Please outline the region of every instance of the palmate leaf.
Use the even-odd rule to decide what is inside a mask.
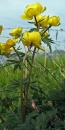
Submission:
[[[17,50],[18,54],[22,57],[26,56],[24,55],[26,54],[22,52]],[[17,58],[17,54],[16,53],[12,53],[12,55],[11,53],[9,59],[11,56],[11,58],[15,57],[13,58]]]
[[[51,44],[51,43],[55,43],[54,42],[51,38],[46,38],[42,37],[42,41],[46,44],[47,44],[48,48],[49,46],[50,52],[52,51]]]
[[[21,70],[21,64],[19,63],[17,64],[15,64],[13,70],[14,73],[17,69],[19,69]]]
[[[38,31],[39,31],[39,28],[31,28],[29,31],[29,32]]]

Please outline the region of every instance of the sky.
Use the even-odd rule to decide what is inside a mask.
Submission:
[[[41,5],[46,6],[46,11],[41,15],[45,15],[54,16],[52,15],[60,16],[61,21],[61,25],[57,27],[53,27],[50,29],[53,29],[58,30],[63,29],[65,30],[65,1],[63,0],[36,0],[38,1],[34,0],[0,0],[0,25],[3,25],[4,28],[2,35],[0,36],[0,40],[1,42],[5,42],[7,39],[8,38],[4,38],[9,36],[8,33],[12,31],[10,30],[5,29],[6,28],[12,28],[21,26],[26,29],[29,27],[33,26],[26,21],[21,19],[21,17],[20,17],[24,12],[26,6],[32,4],[36,4],[34,3],[39,2]],[[61,41],[65,40],[65,31],[61,31],[60,30],[58,34],[58,38],[57,40],[60,41]],[[58,45],[52,45],[52,47],[53,49],[57,47],[58,48],[62,49],[65,48],[65,43],[58,42],[57,41]],[[56,31],[54,31],[50,30],[50,36],[55,42],[56,40],[56,35]],[[4,35],[5,37],[3,37]]]

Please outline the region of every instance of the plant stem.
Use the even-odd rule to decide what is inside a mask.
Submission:
[[[37,28],[38,28],[38,23],[35,15],[34,18],[35,19]]]
[[[29,82],[28,84],[30,84],[30,77],[31,75],[33,65],[34,59],[36,48],[35,46],[34,48],[33,55],[32,56],[31,65],[32,65],[29,72],[28,82]],[[38,25],[37,20],[35,15],[34,18],[35,19],[37,28],[38,28]]]
[[[24,120],[23,113],[23,69],[21,69],[21,73],[20,78],[21,76],[20,81],[20,91],[21,103],[21,108],[22,120]]]
[[[30,81],[32,70],[34,59],[36,48],[35,46],[34,49],[32,56],[31,63],[32,66],[30,68],[28,76],[27,74],[28,80],[28,84],[27,82],[26,89],[27,91],[25,97],[26,95],[26,101],[28,98],[29,91],[30,85]],[[38,24],[36,18],[36,16],[34,16],[36,23],[37,28],[38,28]],[[32,107],[33,102],[31,105]],[[29,101],[29,100],[28,99],[28,101]]]
[[[22,60],[18,52],[15,48],[16,47],[13,47],[15,52],[16,52],[17,55],[20,61],[22,61]]]
[[[48,30],[49,30],[50,27],[51,29],[51,25],[47,28],[45,29],[47,30],[43,30],[43,31],[41,35],[41,36]]]
[[[30,83],[30,78],[32,71],[32,70],[34,59],[36,48],[35,46],[32,57],[31,64],[32,65],[29,71],[28,83],[29,85]]]
[[[21,68],[20,79],[20,91],[21,103],[21,110],[22,120],[24,120],[23,109],[23,68]],[[16,52],[17,55],[19,59],[20,63],[23,62],[23,61],[20,56],[18,52],[15,48],[16,47],[13,47],[15,52]]]
[[[46,52],[45,50],[44,57],[44,67],[46,67]]]

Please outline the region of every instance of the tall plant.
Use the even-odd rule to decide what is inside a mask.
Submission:
[[[15,64],[14,69],[14,70],[18,68],[19,66],[20,72],[20,101],[21,107],[22,121],[24,121],[26,116],[26,104],[28,103],[34,109],[38,112],[39,112],[39,110],[36,104],[32,98],[31,97],[30,89],[31,79],[32,70],[35,56],[35,53],[37,53],[37,48],[38,50],[41,49],[43,51],[45,51],[45,48],[40,45],[45,42],[51,51],[51,44],[49,43],[53,43],[53,40],[51,38],[47,38],[51,35],[49,33],[48,35],[48,30],[53,26],[59,26],[60,24],[60,18],[59,16],[55,16],[49,17],[51,16],[45,16],[41,15],[46,9],[46,7],[44,7],[39,3],[37,2],[34,4],[26,6],[26,9],[24,11],[24,15],[21,15],[21,18],[24,20],[32,20],[27,23],[34,24],[34,28],[32,28],[29,30],[27,30],[23,31],[23,27],[20,26],[20,27],[12,29],[12,32],[9,33],[10,36],[12,36],[12,38],[7,40],[5,43],[0,42],[0,55],[3,55],[7,57],[8,59],[8,65],[13,64]],[[23,53],[21,47],[16,48],[16,46],[18,43],[23,44],[25,53]],[[2,33],[3,29],[4,29],[2,25],[0,25],[0,34]],[[13,59],[10,57],[14,56]],[[14,59],[17,58],[17,61]]]

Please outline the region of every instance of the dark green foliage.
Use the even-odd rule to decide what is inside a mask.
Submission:
[[[49,58],[46,59],[46,64],[44,65],[45,60],[44,57],[37,57],[38,61],[35,59],[33,66],[32,72],[30,85],[30,89],[28,97],[30,100],[31,102],[32,98],[36,104],[39,111],[37,112],[30,106],[28,102],[27,101],[26,108],[26,116],[24,120],[23,122],[21,113],[20,96],[20,75],[19,66],[18,68],[19,63],[18,59],[13,59],[6,62],[8,63],[6,64],[14,62],[12,66],[9,66],[11,65],[4,67],[2,66],[3,69],[1,69],[0,76],[0,130],[41,130],[65,130],[65,77],[64,79],[65,71],[65,57],[60,55],[57,59],[57,57]],[[27,87],[28,81],[26,77],[23,80],[23,87]],[[27,61],[28,65],[31,66],[30,61],[30,57],[26,57],[28,58]],[[15,71],[12,70],[12,68],[15,68]],[[20,57],[23,57],[23,54],[21,54],[22,56]],[[17,68],[15,67],[17,64]],[[24,65],[24,69],[26,68]],[[7,64],[3,65],[5,66]],[[22,63],[21,66],[22,68]],[[4,78],[3,76],[4,74]],[[56,62],[53,62],[54,61]]]
[[[49,46],[50,52],[52,51],[51,44],[51,43],[55,43],[54,42],[51,38],[46,38],[42,37],[42,41],[46,44],[47,44],[48,48]]]

